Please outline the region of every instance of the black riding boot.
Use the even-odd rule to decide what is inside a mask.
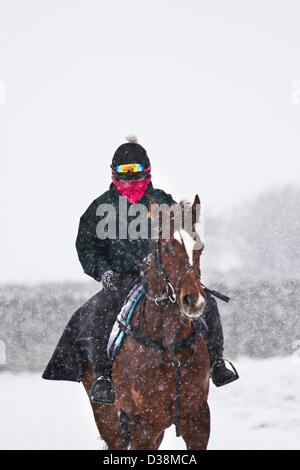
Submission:
[[[114,393],[112,381],[112,364],[107,355],[107,345],[112,328],[120,308],[120,300],[119,295],[123,298],[121,293],[106,291],[103,290],[103,296],[102,303],[94,314],[92,329],[91,345],[92,361],[94,375],[96,379],[91,387],[89,397],[94,403],[114,404]]]
[[[128,292],[137,280],[138,276],[128,274],[121,278],[118,287],[118,291],[110,291],[103,289],[100,304],[95,307],[95,311],[93,316],[91,340],[91,346],[93,370],[96,379],[91,387],[89,397],[95,403],[114,404],[114,394],[112,378],[112,364],[107,355],[107,345],[111,331],[117,316],[122,306]]]
[[[106,351],[106,342],[107,344],[106,338],[93,337],[91,340],[92,352],[93,371],[96,378],[90,390],[89,396],[91,401],[97,403],[109,404],[113,404],[115,399],[114,394],[112,379],[112,365],[107,356]]]
[[[224,340],[222,326],[216,300],[209,292],[206,292],[207,300],[207,304],[204,311],[203,316],[208,328],[208,332],[205,339],[209,354],[211,369],[211,377],[214,384],[218,387],[225,385],[238,379],[239,378],[238,374],[233,366],[234,372],[227,368],[223,358]]]

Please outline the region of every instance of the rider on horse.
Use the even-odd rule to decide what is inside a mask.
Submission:
[[[171,207],[175,202],[171,195],[161,190],[153,188],[151,181],[151,165],[145,149],[139,144],[134,136],[130,136],[127,143],[120,146],[114,154],[111,167],[112,171],[112,182],[109,189],[92,203],[81,217],[76,244],[79,259],[85,273],[97,280],[102,282],[103,288],[93,299],[91,330],[91,346],[93,369],[96,378],[90,392],[90,397],[93,402],[102,403],[114,403],[114,393],[112,383],[112,365],[107,356],[107,344],[111,330],[128,292],[138,281],[143,267],[143,262],[151,252],[149,240],[141,238],[135,239],[116,236],[101,238],[97,235],[97,225],[99,221],[98,207],[104,204],[109,204],[114,207],[116,216],[116,225],[121,231],[121,224],[127,228],[134,217],[130,215],[130,207],[136,203],[143,204],[149,211],[150,199],[154,200],[159,204],[167,204]],[[212,380],[216,386],[221,386],[236,380],[238,376],[226,367],[223,357],[224,340],[220,318],[216,301],[207,289],[206,293],[207,301],[203,316],[208,328],[205,339],[210,359]],[[119,196],[124,196],[129,203],[129,209],[126,213],[126,221],[120,213]]]

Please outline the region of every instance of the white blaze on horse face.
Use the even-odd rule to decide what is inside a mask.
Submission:
[[[206,303],[205,297],[200,293],[199,294],[198,301],[196,306],[200,311],[201,314]]]
[[[188,256],[189,261],[190,265],[193,265],[193,250],[195,245],[195,241],[189,233],[182,229],[175,231],[174,234],[174,238],[182,244],[184,244],[185,249]]]

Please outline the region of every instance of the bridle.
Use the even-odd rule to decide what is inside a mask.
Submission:
[[[188,271],[193,270],[197,273],[197,276],[199,276],[197,269],[187,261],[183,271],[175,286],[171,283],[169,279],[164,266],[162,262],[162,248],[161,239],[162,238],[158,237],[155,242],[155,273],[158,280],[159,280],[159,273],[162,278],[165,285],[165,291],[161,295],[157,296],[150,296],[145,288],[145,293],[147,300],[154,302],[157,306],[161,302],[168,300],[172,303],[178,302],[179,294],[182,282],[184,277]],[[184,241],[181,236],[182,243],[185,248]]]

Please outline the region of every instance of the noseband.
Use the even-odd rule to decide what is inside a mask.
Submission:
[[[154,302],[157,306],[160,302],[168,300],[174,304],[177,300],[178,296],[183,279],[187,272],[192,269],[198,273],[195,267],[188,263],[185,266],[183,272],[177,282],[175,286],[171,283],[167,275],[166,271],[162,262],[162,251],[161,240],[162,239],[158,238],[155,243],[155,273],[158,280],[159,280],[159,275],[160,273],[165,285],[165,290],[160,296],[156,296],[152,297],[147,293],[147,289],[145,289],[145,293],[147,300]]]

